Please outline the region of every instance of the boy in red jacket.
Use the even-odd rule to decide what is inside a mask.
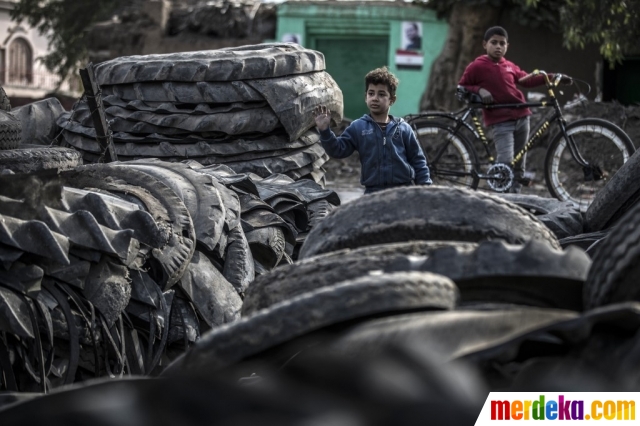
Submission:
[[[504,28],[497,26],[488,29],[484,36],[483,47],[486,51],[486,55],[480,56],[467,66],[458,84],[479,95],[485,103],[525,103],[525,96],[515,85],[519,84],[526,87],[534,87],[544,84],[544,76],[537,76],[524,80],[520,80],[528,74],[513,63],[504,58],[508,47],[508,35]],[[497,163],[510,163],[514,157],[514,153],[522,149],[529,137],[529,118],[531,111],[527,108],[510,109],[506,108],[488,110],[484,108],[483,115],[485,125],[491,128],[497,152]],[[526,155],[521,160],[515,164],[514,171],[515,180],[510,192],[520,192],[524,178]]]

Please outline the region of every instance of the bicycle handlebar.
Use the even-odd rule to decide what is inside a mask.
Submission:
[[[525,82],[531,78],[542,74],[545,78],[545,84],[549,87],[556,87],[559,85],[563,78],[567,78],[572,79],[568,75],[557,73],[553,74],[553,79],[551,80],[548,73],[542,70],[535,70],[531,73],[530,73],[518,80],[519,83]]]
[[[534,71],[519,79],[518,82],[521,83],[526,81],[530,79],[535,76],[536,76],[540,73],[538,70],[534,70]]]

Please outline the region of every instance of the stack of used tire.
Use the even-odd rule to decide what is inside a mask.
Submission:
[[[143,167],[109,165],[79,166],[71,171],[0,176],[0,318],[2,370],[0,386],[6,390],[37,391],[93,377],[126,374],[148,374],[194,342],[203,331],[237,319],[242,302],[241,294],[253,277],[251,255],[239,223],[239,205],[232,192],[217,184],[212,177],[183,169],[174,172],[169,169],[148,171]],[[162,180],[169,175],[180,195]],[[188,186],[200,178],[198,187]]]
[[[189,168],[211,176],[236,194],[240,204],[240,222],[253,258],[256,275],[263,274],[282,264],[289,264],[297,259],[299,250],[310,230],[341,203],[335,191],[322,188],[319,184],[307,179],[296,181],[283,174],[272,174],[267,179],[251,173],[237,173],[225,165],[204,166],[195,161],[185,161]],[[145,160],[147,164],[162,164],[157,160]]]
[[[294,179],[309,178],[322,183],[324,174],[322,165],[329,159],[319,143],[319,136],[314,128],[313,109],[322,103],[332,111],[332,118],[336,124],[342,120],[342,93],[330,75],[325,72],[324,55],[292,43],[256,45],[207,51],[116,58],[96,65],[95,71],[119,161],[155,158],[173,162],[192,158],[203,165],[224,164],[239,173],[254,173],[264,178],[278,172]],[[96,140],[91,114],[86,102],[79,102],[72,111],[61,115],[58,120],[64,142],[82,152],[85,163],[97,162],[102,153]]]
[[[169,162],[151,159],[78,166],[66,171],[55,170],[0,176],[0,325],[0,332],[9,337],[5,345],[0,345],[1,366],[0,377],[11,377],[0,383],[0,390],[36,391],[88,378],[113,374],[149,374],[183,352],[206,331],[239,318],[244,292],[257,275],[264,274],[284,263],[292,263],[302,233],[340,202],[335,193],[310,180],[294,181],[283,174],[264,179],[252,174],[238,174],[225,165],[203,166],[197,162]]]

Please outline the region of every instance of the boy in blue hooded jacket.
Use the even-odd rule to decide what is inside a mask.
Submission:
[[[389,109],[396,100],[396,91],[399,81],[385,66],[369,72],[365,77],[365,101],[370,112],[352,122],[338,138],[330,129],[330,111],[323,105],[315,109],[315,123],[320,133],[322,146],[329,156],[336,158],[346,158],[355,151],[359,151],[361,166],[361,183],[365,188],[365,194],[389,188],[417,184],[432,184],[426,158],[418,141],[410,125],[400,118],[389,115]]]

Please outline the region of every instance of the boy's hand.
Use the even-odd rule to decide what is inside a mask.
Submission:
[[[317,127],[320,132],[329,128],[331,119],[330,112],[324,105],[321,105],[316,107],[314,112],[315,116],[315,122]]]
[[[492,103],[493,101],[493,99],[491,93],[487,90],[483,88],[479,89],[478,93],[482,99],[482,102],[486,104]]]

